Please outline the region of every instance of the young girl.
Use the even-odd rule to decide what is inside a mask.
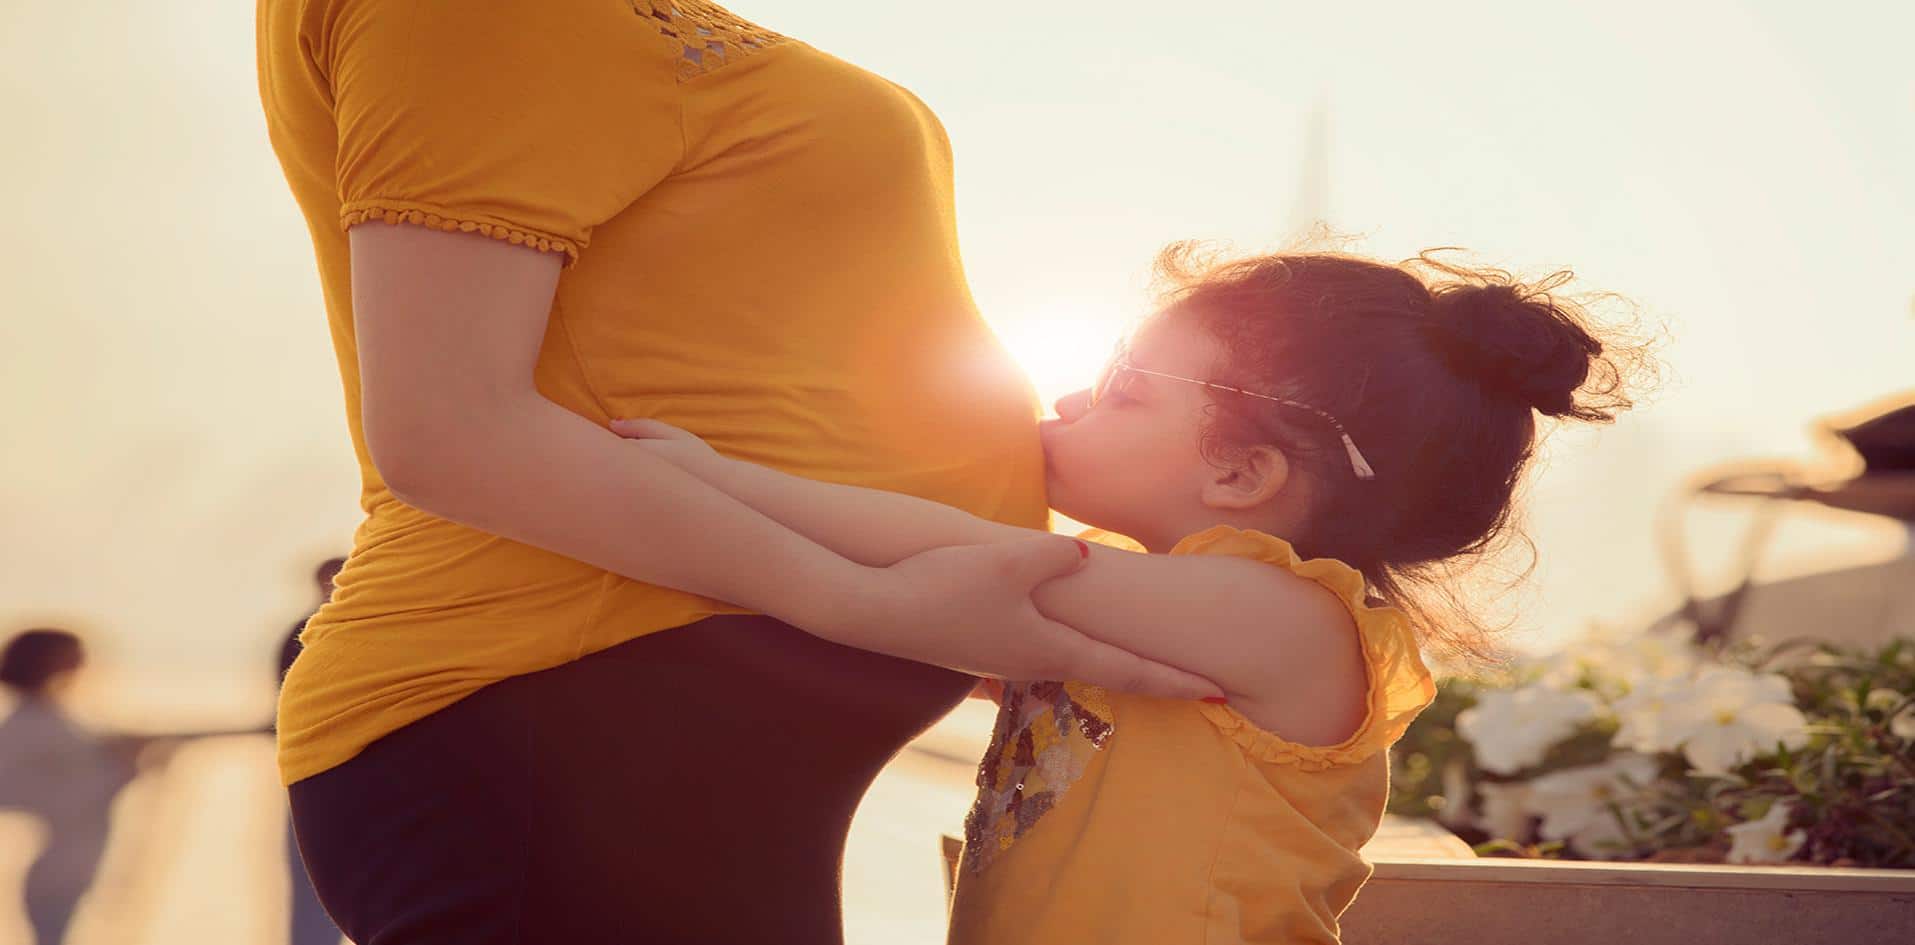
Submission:
[[[1159,260],[1173,288],[1090,389],[1064,398],[1042,430],[1052,507],[1097,529],[1081,570],[1040,587],[1033,602],[1041,612],[1105,641],[1212,678],[1228,695],[1207,704],[1126,696],[1066,681],[1008,682],[970,820],[952,919],[952,943],[1090,942],[1105,943],[1336,942],[1339,916],[1370,872],[1357,853],[1379,825],[1387,795],[1387,749],[1434,694],[1418,645],[1479,656],[1492,647],[1459,613],[1440,620],[1405,589],[1491,544],[1511,516],[1512,495],[1535,443],[1535,414],[1602,422],[1623,406],[1621,351],[1606,351],[1575,305],[1550,296],[1561,277],[1534,286],[1421,258],[1399,267],[1331,254],[1271,255],[1208,265],[1182,245]],[[722,457],[689,434],[653,420],[614,423],[614,428],[789,527],[857,561],[880,567],[943,546],[1023,539],[1032,533],[907,496],[805,480]]]

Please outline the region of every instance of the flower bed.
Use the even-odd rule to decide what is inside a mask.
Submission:
[[[1602,634],[1553,658],[1517,663],[1497,682],[1450,679],[1396,749],[1392,813],[1437,818],[1487,855],[1732,864],[1788,863],[1908,869],[1915,866],[1915,643],[1901,640],[1869,652],[1793,643],[1767,649],[1753,643],[1704,652],[1669,634]]]

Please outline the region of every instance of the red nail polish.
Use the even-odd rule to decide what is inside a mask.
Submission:
[[[1076,542],[1081,558],[1086,560],[1090,557],[1091,551],[1089,545],[1084,541],[1080,539],[1072,539]]]
[[[1202,702],[1215,705],[1228,705],[1228,699],[1224,697],[1205,697],[1201,699]]]

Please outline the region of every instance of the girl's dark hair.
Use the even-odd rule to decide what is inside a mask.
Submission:
[[[1502,270],[1469,268],[1436,259],[1433,250],[1395,266],[1337,253],[1292,253],[1222,259],[1196,244],[1180,242],[1158,256],[1162,318],[1193,318],[1221,342],[1225,353],[1215,381],[1296,400],[1324,410],[1341,422],[1377,475],[1360,481],[1333,431],[1312,413],[1250,397],[1215,391],[1202,444],[1205,455],[1220,464],[1250,445],[1271,444],[1302,465],[1313,485],[1312,508],[1300,534],[1288,536],[1305,557],[1336,557],[1361,571],[1381,598],[1409,613],[1425,645],[1441,656],[1469,663],[1498,659],[1497,635],[1464,606],[1455,580],[1465,565],[1500,552],[1511,538],[1529,546],[1512,523],[1515,496],[1537,440],[1536,415],[1604,423],[1632,404],[1628,388],[1654,369],[1647,345],[1597,330],[1577,303],[1554,293],[1572,278],[1566,271],[1524,284]]]
[[[80,639],[72,633],[55,629],[32,629],[20,633],[10,640],[0,656],[0,683],[22,695],[31,697],[40,694],[51,680],[61,673],[79,669],[84,664],[84,652]]]

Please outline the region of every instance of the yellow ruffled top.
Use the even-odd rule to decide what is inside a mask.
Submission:
[[[1370,873],[1358,852],[1380,824],[1388,792],[1388,750],[1436,692],[1404,613],[1370,599],[1362,574],[1338,560],[1301,560],[1288,542],[1264,533],[1221,526],[1184,538],[1170,554],[1227,555],[1257,559],[1323,585],[1345,601],[1362,641],[1369,676],[1368,711],[1357,731],[1336,746],[1304,746],[1267,731],[1229,707],[1124,695],[1076,683],[1030,683],[1007,686],[991,749],[982,763],[954,905],[950,943],[1095,942],[1105,945],[1219,942],[1335,943],[1339,916]],[[1101,531],[1085,538],[1138,551],[1136,543]]]

